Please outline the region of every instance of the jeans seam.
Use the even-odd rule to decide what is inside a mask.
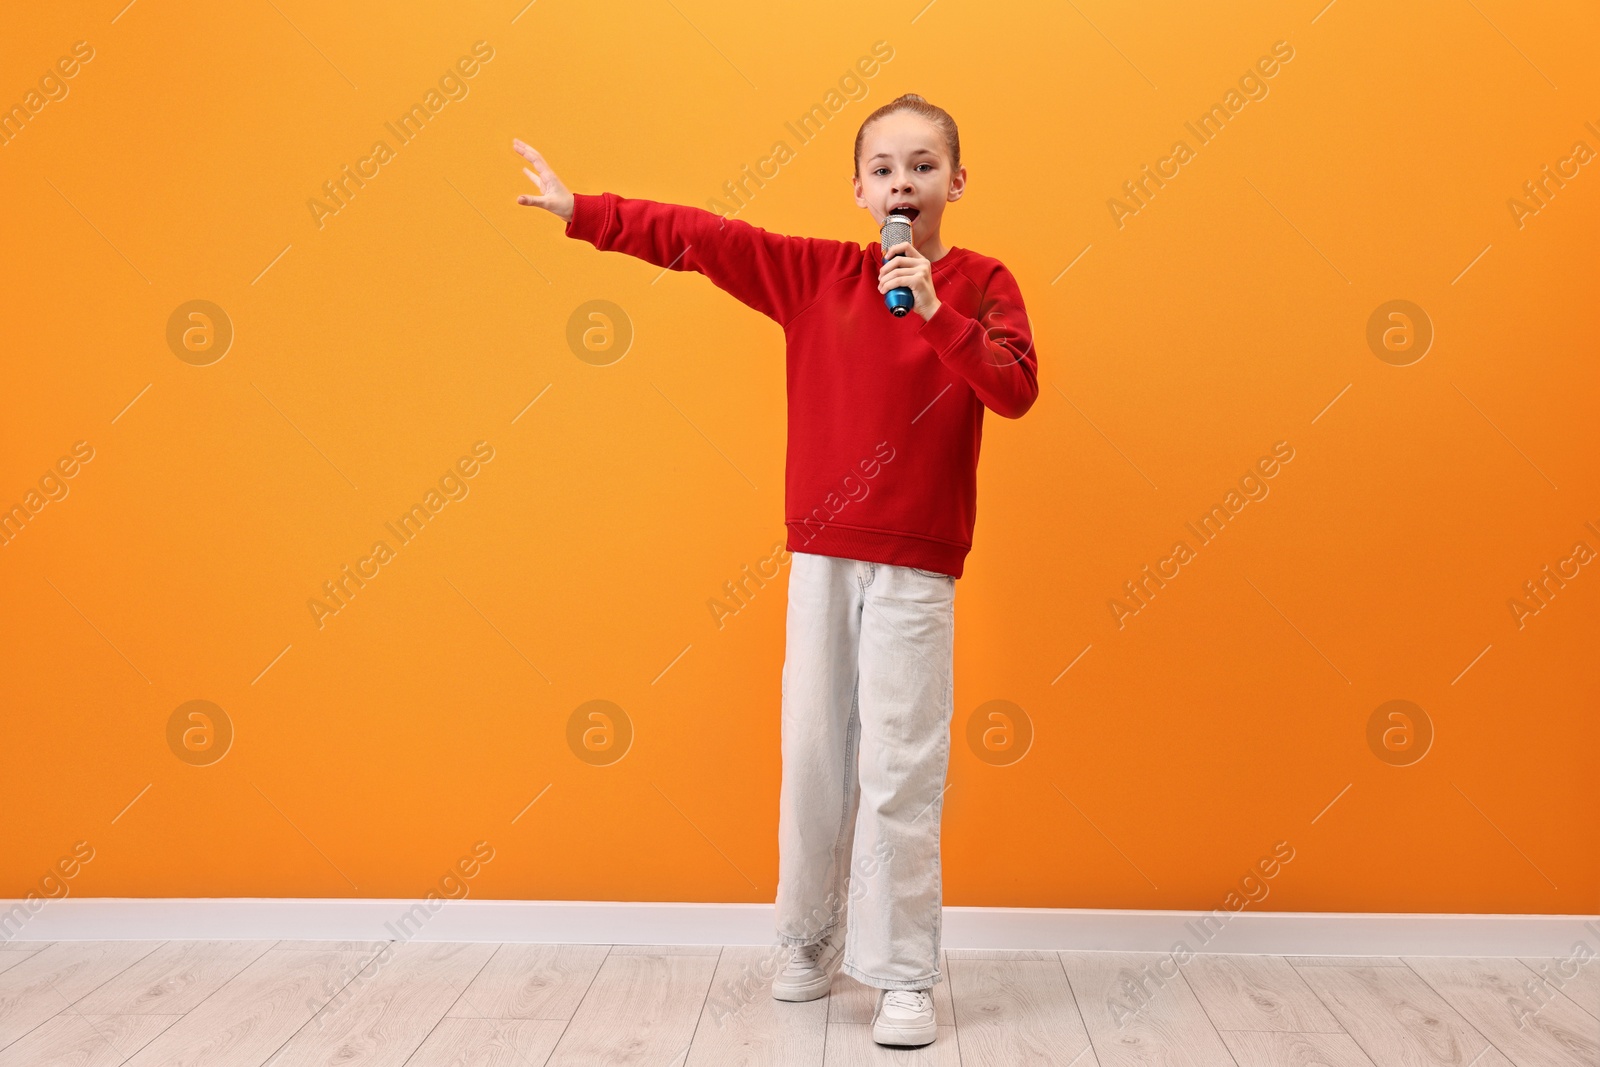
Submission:
[[[938,967],[938,954],[941,934],[942,912],[942,830],[942,809],[943,789],[935,806],[935,821],[933,837],[935,857],[933,867],[934,885],[929,926],[933,933],[933,946],[934,968]]]
[[[846,722],[846,739],[843,802],[840,825],[832,852],[836,871],[841,871],[841,854],[846,846],[846,830],[850,828],[851,798],[856,756],[857,734],[853,727],[859,720],[859,668],[856,682],[853,688],[851,709]],[[831,934],[838,921],[838,912],[830,915],[828,922],[818,939],[822,940]],[[849,880],[842,873],[836,877],[834,889],[836,898],[841,887],[847,895],[854,889],[843,884]],[[843,901],[836,901],[836,907],[843,911],[847,905]]]
[[[932,920],[933,938],[933,964],[936,975],[940,975],[940,955],[942,947],[942,811],[945,792],[942,785],[937,796],[933,839],[936,861],[933,866],[935,881],[935,889]],[[953,715],[953,650],[952,646],[944,703],[940,710],[942,719],[945,710],[949,709]],[[947,722],[945,729],[940,731],[941,762],[945,765],[947,776],[950,753],[950,733]],[[953,610],[951,611],[951,622],[953,634]]]

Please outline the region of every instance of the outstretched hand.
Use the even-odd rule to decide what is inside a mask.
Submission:
[[[539,152],[519,139],[513,139],[513,150],[530,162],[535,170],[524,167],[523,172],[540,187],[540,195],[523,194],[517,197],[518,205],[543,207],[569,223],[573,217],[574,200],[573,195],[550,167]]]

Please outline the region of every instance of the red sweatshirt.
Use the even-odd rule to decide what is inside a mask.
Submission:
[[[889,311],[876,285],[883,258],[880,245],[781,235],[698,208],[606,194],[577,194],[567,235],[674,270],[696,272],[785,328],[788,417],[785,508],[788,550],[914,567],[961,577],[976,517],[976,478],[985,406],[1006,418],[1018,418],[1030,408],[1039,393],[1031,331],[1017,282],[1000,261],[954,246],[931,267],[940,309],[926,321],[914,311],[899,319]]]

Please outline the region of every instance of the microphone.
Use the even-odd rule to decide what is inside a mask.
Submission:
[[[881,238],[883,250],[886,256],[888,249],[898,244],[911,242],[912,233],[910,221],[904,215],[892,214],[886,217],[881,228]],[[897,317],[903,317],[914,307],[914,293],[909,287],[896,287],[885,294],[885,306]]]

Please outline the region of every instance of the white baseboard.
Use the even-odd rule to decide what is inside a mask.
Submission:
[[[293,939],[700,945],[776,945],[773,904],[469,900],[429,902],[391,899],[121,898],[70,898],[45,901],[0,901],[0,941]],[[1296,955],[1568,956],[1579,940],[1600,947],[1600,917],[1526,914],[1466,914],[1227,912],[945,907],[941,937],[945,948],[1171,952],[1180,940],[1193,952]]]

